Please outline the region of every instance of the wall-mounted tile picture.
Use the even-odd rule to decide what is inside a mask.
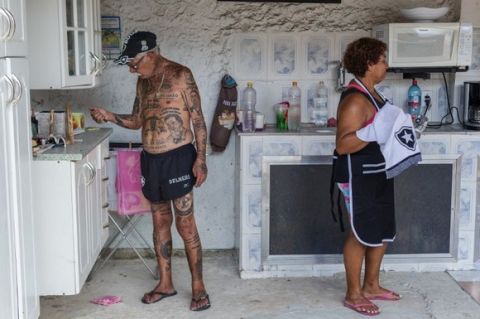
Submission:
[[[334,46],[333,35],[323,34],[317,35],[307,35],[302,38],[302,48],[304,56],[304,73],[307,78],[330,78],[332,74],[331,70],[333,67],[332,61],[333,57]]]
[[[348,45],[349,44],[354,41],[360,38],[365,37],[371,37],[370,32],[364,31],[347,32],[349,31],[345,32],[340,32],[336,34],[335,55],[335,59],[338,60],[342,60],[346,49]]]
[[[290,78],[290,79],[298,73],[298,60],[299,58],[296,38],[292,35],[279,34],[281,35],[272,35],[270,39],[269,56],[270,67],[268,77],[270,79],[275,79]]]
[[[267,61],[266,57],[267,41],[265,35],[255,34],[240,34],[235,36],[234,57],[234,69],[236,80],[265,80],[267,73]]]

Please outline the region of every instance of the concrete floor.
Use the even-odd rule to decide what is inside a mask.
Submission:
[[[233,256],[229,253],[204,258],[204,276],[212,304],[210,309],[200,313],[194,313],[188,310],[190,298],[190,279],[187,262],[184,257],[173,257],[174,283],[179,294],[151,305],[145,305],[140,302],[141,296],[155,286],[156,282],[139,260],[113,260],[108,262],[82,290],[81,294],[73,296],[53,296],[41,298],[41,319],[108,319],[191,318],[228,319],[232,318],[255,319],[271,319],[320,318],[331,319],[366,318],[342,306],[345,286],[344,273],[325,278],[283,278],[240,280],[238,273],[238,264]],[[403,297],[402,301],[394,302],[381,301],[377,302],[383,312],[376,318],[389,319],[434,319],[480,318],[480,305],[458,285],[451,275],[445,272],[418,273],[412,272],[389,272],[381,274],[383,285],[400,293]],[[101,306],[90,303],[91,299],[104,295],[114,295],[122,297],[122,303],[109,306]],[[153,267],[154,261],[150,260]]]

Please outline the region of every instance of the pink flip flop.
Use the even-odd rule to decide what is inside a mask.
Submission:
[[[370,316],[375,316],[380,314],[380,310],[378,309],[377,308],[377,312],[370,312],[363,307],[370,307],[376,304],[370,303],[366,303],[354,304],[349,302],[345,300],[343,304],[344,304],[344,306],[359,313],[363,315]]]
[[[367,299],[372,300],[394,301],[397,301],[401,299],[401,295],[391,291],[388,291],[384,293],[379,295],[375,295],[368,297],[367,298]]]

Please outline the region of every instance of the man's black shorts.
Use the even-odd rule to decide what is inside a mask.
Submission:
[[[152,202],[158,202],[175,199],[183,196],[191,191],[195,183],[195,179],[193,175],[192,168],[197,155],[193,144],[188,144],[164,153],[156,154],[152,154],[142,150],[141,157],[142,187],[142,192],[147,199]]]

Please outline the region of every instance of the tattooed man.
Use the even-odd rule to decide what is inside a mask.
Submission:
[[[141,157],[142,181],[142,190],[146,198],[150,200],[153,219],[153,240],[160,273],[160,281],[154,289],[143,296],[142,302],[150,304],[176,294],[172,281],[171,268],[172,240],[171,227],[173,220],[172,205],[177,229],[184,242],[186,252],[192,279],[192,297],[190,308],[193,312],[210,308],[210,300],[205,288],[202,276],[202,255],[200,238],[197,229],[193,212],[193,186],[199,187],[207,178],[206,153],[207,132],[201,107],[199,92],[191,71],[186,67],[167,59],[160,54],[156,45],[156,35],[150,32],[137,32],[132,34],[125,40],[122,55],[114,62],[129,66],[130,72],[138,76],[136,96],[131,114],[116,114],[99,107],[92,107],[90,111],[92,118],[98,122],[111,122],[125,128],[136,129],[142,128],[143,151]],[[194,139],[196,148],[192,144]]]

